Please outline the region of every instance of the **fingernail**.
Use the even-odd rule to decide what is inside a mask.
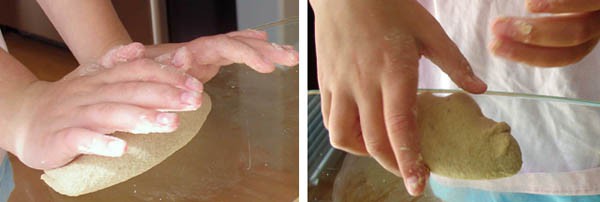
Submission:
[[[283,45],[283,48],[289,51],[295,51],[295,47],[290,45]]]
[[[167,54],[169,53],[165,54],[159,56],[154,59],[154,61],[155,61],[162,64],[167,63],[170,61],[172,61],[172,57],[171,54]]]
[[[264,31],[253,29],[248,29],[248,30],[253,32],[258,35],[266,35],[266,32]]]
[[[122,156],[126,148],[126,142],[120,139],[110,136],[106,136],[111,140],[105,141],[107,140],[101,140],[96,138],[92,139],[89,145],[80,145],[78,148],[79,151],[84,154],[89,154],[100,155],[104,156],[117,157]]]
[[[195,107],[199,106],[200,102],[200,94],[196,92],[192,91],[188,91],[181,94],[181,102],[185,104],[190,107]]]
[[[492,41],[489,47],[490,47],[491,52],[496,53],[497,53],[500,48],[502,44],[500,43],[502,43],[501,40],[496,40]]]
[[[106,154],[107,156],[118,157],[123,155],[125,151],[126,147],[126,142],[120,139],[114,138],[114,139],[107,143],[107,152]]]
[[[124,45],[126,46],[120,46],[115,55],[116,61],[119,62],[127,62],[128,59],[129,61],[129,55],[132,50],[134,50],[128,45]]]
[[[416,190],[420,183],[420,177],[416,176],[412,176],[408,178],[407,178],[405,182],[407,186],[407,191],[408,191],[410,195],[415,196],[416,194]]]
[[[529,40],[530,35],[533,29],[533,25],[523,20],[514,19],[506,18],[502,18],[497,21],[494,25],[494,29],[501,33],[505,36],[516,38],[524,38],[524,40]]]
[[[518,32],[517,33],[523,36],[526,36],[530,34],[533,28],[533,26],[525,21],[521,20],[516,20],[513,22],[513,26],[517,29],[514,29]]]
[[[159,113],[156,118],[156,123],[158,123],[160,125],[166,126],[170,126],[174,124],[177,119],[177,115],[173,113]]]
[[[114,57],[115,57],[115,61],[122,62],[126,62],[127,60],[127,56],[126,52],[128,51],[128,46],[126,46],[120,45],[115,52]]]
[[[499,19],[493,24],[493,29],[499,31],[503,33],[508,33],[509,35],[512,34],[510,30],[511,30],[511,26],[510,20],[511,22],[510,18],[504,17],[503,17]]]
[[[127,62],[127,61],[141,57],[143,54],[144,47],[142,44],[138,43],[132,43],[125,46],[121,47],[120,47],[118,52],[117,57],[120,62]]]
[[[422,154],[419,153],[417,159],[416,163],[420,165],[423,165],[424,166],[423,162],[423,158]]]
[[[290,55],[290,61],[294,63],[298,61],[298,56],[295,52],[291,52],[289,53]]]
[[[117,54],[120,49],[124,46],[120,45],[111,49],[104,55],[99,59],[99,63],[104,66],[104,67],[109,68],[113,67],[115,64],[114,60],[115,61],[119,59]]]
[[[186,47],[183,47],[178,49],[173,57],[172,64],[176,67],[182,68],[185,64],[186,56]]]
[[[143,115],[139,118],[139,121],[135,127],[128,132],[138,134],[161,133],[165,133],[172,132],[176,129],[177,125],[177,117],[172,115],[168,115],[166,112],[165,115],[157,115],[156,119],[151,121],[147,116]],[[167,124],[162,124],[166,122],[170,122]]]
[[[478,89],[483,88],[484,85],[485,87],[485,84],[481,79],[474,75],[470,75],[472,76],[467,77],[467,82],[468,86],[477,88]]]
[[[280,45],[275,43],[271,43],[271,46],[275,48],[274,49],[278,50],[279,51],[284,51],[284,48]]]
[[[203,92],[203,85],[200,81],[195,78],[190,76],[190,77],[187,78],[185,85],[191,90],[197,91],[199,92]]]

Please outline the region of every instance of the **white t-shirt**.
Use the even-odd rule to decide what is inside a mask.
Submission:
[[[492,22],[497,18],[503,16],[534,16],[526,11],[523,1],[489,0],[464,0],[458,1],[436,0],[421,0],[422,5],[427,8],[440,23],[450,38],[454,41],[470,63],[476,75],[480,76],[488,85],[488,90],[557,96],[600,101],[600,80],[596,78],[600,73],[600,48],[596,48],[580,62],[563,68],[538,68],[495,57],[486,48],[493,38],[490,28]],[[567,104],[549,103],[502,98],[497,100],[489,99],[480,104],[485,114],[499,121],[505,121],[511,125],[513,134],[521,146],[524,162],[521,173],[538,172],[558,172],[579,170],[600,167],[600,110],[587,107],[575,107]],[[434,88],[453,89],[457,88],[447,76],[427,59],[421,59],[419,88]]]

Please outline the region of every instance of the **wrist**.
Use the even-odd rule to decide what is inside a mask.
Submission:
[[[32,102],[33,93],[38,86],[43,83],[48,83],[44,81],[36,80],[8,91],[4,91],[0,96],[3,100],[0,100],[0,129],[3,133],[0,137],[0,148],[1,148],[19,157],[20,149],[24,143],[24,139],[22,134],[26,134],[27,126],[32,124],[29,121],[33,115],[30,111],[33,105],[27,104]]]

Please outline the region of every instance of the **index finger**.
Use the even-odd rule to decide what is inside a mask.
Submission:
[[[382,80],[383,108],[387,133],[395,156],[407,190],[413,196],[420,195],[424,189],[426,180],[429,172],[423,163],[420,151],[419,137],[415,115],[416,111],[416,98],[418,79],[418,69],[416,65],[407,67],[398,74],[386,74]]]
[[[199,64],[217,64],[221,65],[221,63],[231,64],[231,62],[238,63],[244,63],[260,73],[268,73],[275,70],[275,66],[259,52],[248,44],[227,35],[215,35],[217,36],[203,37],[199,38],[189,43],[189,47]]]
[[[90,80],[94,83],[101,83],[106,84],[124,82],[135,82],[139,81],[160,83],[167,84],[183,89],[187,89],[192,91],[203,92],[203,84],[191,76],[171,66],[161,64],[149,59],[138,59],[138,60],[118,65],[117,68],[113,68],[107,69],[95,76]]]

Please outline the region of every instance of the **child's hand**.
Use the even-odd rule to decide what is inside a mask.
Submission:
[[[531,12],[538,13],[554,13],[558,14],[545,17],[528,18],[520,17],[509,17],[497,19],[492,29],[497,38],[491,43],[491,51],[497,55],[512,60],[532,65],[545,67],[558,66],[563,66],[578,62],[591,52],[597,43],[600,36],[600,0],[527,0],[527,7]]]
[[[486,85],[474,75],[466,60],[435,19],[420,5],[415,1],[379,0],[346,0],[342,1],[320,0],[312,0],[311,4],[315,11],[316,44],[318,63],[318,73],[324,123],[329,130],[331,143],[335,147],[357,155],[369,155],[376,159],[385,169],[404,178],[405,185],[410,195],[418,195],[423,191],[429,172],[421,160],[419,138],[415,118],[418,75],[418,61],[423,54],[439,66],[452,78],[454,82],[469,92],[480,93],[486,91]]]
[[[133,44],[113,50],[99,61],[100,65],[83,65],[73,72],[57,82],[36,81],[25,87],[22,91],[16,92],[4,100],[12,103],[14,107],[8,113],[13,115],[13,119],[6,123],[8,131],[4,131],[3,147],[15,155],[25,164],[35,169],[48,169],[62,166],[81,154],[91,154],[114,157],[122,155],[126,148],[126,142],[108,135],[116,131],[124,131],[134,133],[164,133],[174,131],[178,125],[177,114],[158,111],[156,109],[183,110],[193,110],[199,108],[201,100],[202,83],[178,69],[188,66],[190,61],[171,61],[174,66],[157,63],[153,60],[140,58],[143,53],[143,45]],[[183,49],[180,54],[185,55],[187,50]]]
[[[279,64],[289,66],[293,66],[298,64],[298,52],[294,50],[292,46],[284,45],[278,45],[267,41],[268,37],[266,32],[254,30],[246,30],[242,31],[237,31],[213,36],[201,37],[183,44],[192,54],[194,63],[188,73],[196,77],[202,82],[206,82],[216,75],[220,67],[236,63],[244,63],[259,72],[266,73],[274,71],[275,67],[274,64]],[[169,58],[167,53],[161,58]]]

